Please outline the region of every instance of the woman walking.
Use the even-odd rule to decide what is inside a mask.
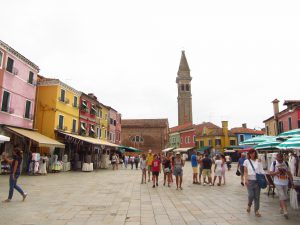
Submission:
[[[166,182],[167,179],[168,187],[170,187],[171,177],[172,176],[171,173],[171,164],[170,153],[168,153],[166,157],[165,156],[162,164],[163,164],[164,177],[164,181],[163,185],[165,186]]]
[[[22,190],[20,186],[17,185],[17,181],[20,175],[21,171],[20,167],[22,162],[22,153],[21,149],[17,146],[15,146],[13,150],[13,159],[8,159],[6,155],[5,154],[4,160],[10,164],[11,164],[11,169],[9,181],[9,192],[8,199],[7,199],[3,202],[9,202],[12,200],[14,189],[15,189],[22,195],[23,199],[24,202],[27,196],[27,193],[26,193]]]
[[[219,179],[218,187],[219,186],[221,186],[221,180],[222,176],[221,178],[222,172],[222,165],[223,163],[221,159],[220,160],[220,155],[217,155],[216,158],[214,172],[214,174],[213,187],[215,183],[217,176]]]
[[[159,174],[161,171],[161,163],[157,154],[154,154],[154,159],[152,163],[152,174],[153,186],[151,187],[155,188],[155,185],[158,186],[158,178]]]
[[[248,203],[247,210],[248,214],[250,212],[253,201],[254,201],[254,208],[255,216],[260,217],[262,216],[259,212],[260,202],[260,188],[256,179],[256,173],[259,173],[264,174],[264,171],[261,162],[259,162],[257,152],[253,149],[251,149],[248,154],[249,154],[249,159],[245,160],[244,164],[244,168],[245,184],[247,186],[248,194]]]
[[[226,160],[224,155],[221,155],[222,165],[221,176],[223,180],[223,185],[227,184],[226,183],[225,175],[226,169],[225,168]]]
[[[182,186],[182,181],[183,171],[182,167],[184,166],[184,162],[181,158],[181,156],[179,152],[178,153],[177,151],[176,156],[174,160],[174,174],[176,178],[176,182],[177,190],[179,189],[177,188],[183,189]]]

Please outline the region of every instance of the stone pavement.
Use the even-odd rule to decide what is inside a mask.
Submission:
[[[268,197],[264,190],[261,196],[261,218],[256,218],[252,210],[251,214],[246,213],[247,191],[240,185],[239,178],[235,174],[235,164],[232,171],[227,172],[227,185],[210,187],[191,184],[192,170],[189,162],[187,162],[184,172],[183,190],[176,190],[175,185],[170,188],[162,186],[162,176],[158,188],[153,189],[151,184],[140,184],[141,170],[121,169],[117,171],[107,170],[98,170],[94,172],[71,172],[52,174],[45,176],[21,176],[18,184],[28,192],[28,197],[25,202],[21,202],[21,197],[16,191],[12,203],[0,203],[0,225],[24,224],[29,225],[75,225],[84,224],[88,225],[105,224],[123,224],[127,225],[152,224],[164,225],[175,224],[232,225],[258,224],[263,225],[300,224],[300,210],[294,211],[290,209],[290,219],[286,220],[279,213],[278,197]],[[0,199],[6,199],[8,191],[8,176],[1,175],[0,180]]]

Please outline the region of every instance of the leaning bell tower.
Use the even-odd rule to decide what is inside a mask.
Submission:
[[[178,99],[178,125],[181,125],[187,123],[193,123],[192,114],[192,101],[191,86],[191,82],[192,78],[190,75],[190,71],[187,60],[185,55],[185,51],[182,51],[180,63],[179,68],[177,75],[176,81],[178,89],[178,96],[177,101]]]

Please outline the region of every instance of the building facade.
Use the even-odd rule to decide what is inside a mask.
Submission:
[[[188,123],[193,123],[192,112],[192,101],[191,86],[191,82],[192,78],[190,75],[190,70],[184,51],[182,51],[182,53],[179,68],[177,75],[176,81],[178,90],[178,99],[177,97],[178,105],[178,125],[182,125]]]
[[[258,130],[247,128],[247,125],[245,123],[241,125],[243,126],[241,127],[236,127],[231,129],[231,132],[236,135],[237,139],[237,145],[241,142],[242,142],[248,139],[255,138],[253,137],[264,135],[264,131]]]
[[[116,137],[115,144],[120,145],[121,143],[121,129],[122,115],[119,113],[117,113],[116,118],[116,128],[115,133],[116,131]]]
[[[82,136],[89,136],[95,138],[97,137],[96,130],[96,118],[97,110],[96,106],[97,104],[97,100],[93,94],[89,94],[81,93],[80,100],[79,120],[79,134]]]
[[[40,77],[38,81],[37,94],[37,102],[35,122],[35,128],[41,133],[51,138],[56,138],[56,132],[59,131],[76,134],[78,133],[79,119],[79,105],[80,97],[81,93],[75,89],[57,79],[52,79]]]
[[[22,128],[33,129],[34,113],[36,94],[36,85],[37,75],[39,71],[39,67],[2,41],[0,41],[0,99],[1,103],[0,118],[0,124],[10,125]]]
[[[116,142],[116,127],[117,123],[116,125],[117,117],[117,111],[114,109],[110,107],[109,108],[109,125],[108,140],[109,142],[114,143]]]
[[[164,149],[168,146],[169,134],[169,128],[168,119],[122,119],[121,145],[137,148],[141,150],[146,153],[150,149],[157,153],[162,152],[160,151]]]
[[[195,147],[195,132],[194,125],[191,123],[185,123],[187,124],[180,125],[170,128],[169,139],[170,140],[169,142],[173,144],[169,146],[171,147],[184,148],[191,148]]]
[[[267,135],[271,135],[275,136],[283,132],[285,132],[294,129],[300,128],[300,100],[285,100],[283,105],[287,108],[279,112],[279,100],[275,99],[276,100],[272,101],[273,105],[274,115],[263,121],[265,124],[265,132]]]
[[[103,104],[99,102],[98,103],[99,112],[100,124],[100,134],[99,136],[101,140],[107,140],[107,135],[109,131],[109,118],[108,120],[109,112],[109,108]]]

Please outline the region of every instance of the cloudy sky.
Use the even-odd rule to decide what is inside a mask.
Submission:
[[[232,0],[198,0],[194,1],[160,0],[143,1],[139,0],[112,0],[108,1],[92,0],[81,1],[77,0],[11,0],[1,2],[0,22],[1,20],[0,38],[39,66],[41,76],[58,78],[80,91],[96,94],[99,100],[122,113],[123,118],[168,118],[171,127],[177,125],[177,87],[175,82],[182,50],[185,50],[192,77],[193,113],[194,123],[209,121],[220,126],[222,120],[229,120],[229,127],[241,126],[243,122],[252,128],[260,128],[264,126],[262,121],[272,115],[273,111],[271,101],[278,97],[280,101],[280,110],[284,109],[282,102],[288,99],[299,99],[300,63],[300,1],[254,0],[250,1]]]

